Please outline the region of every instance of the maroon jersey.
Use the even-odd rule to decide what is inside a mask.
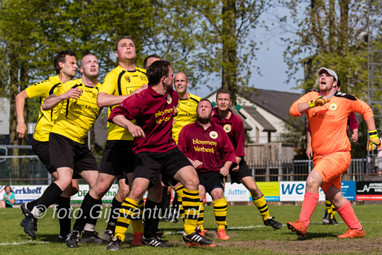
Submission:
[[[133,150],[135,154],[145,151],[148,152],[166,152],[176,147],[176,143],[172,137],[172,127],[174,111],[178,103],[178,94],[173,90],[163,95],[159,94],[149,86],[148,88],[137,94],[133,95],[121,102],[121,104],[113,109],[109,116],[108,121],[110,121],[117,115],[122,115],[130,120],[135,119],[137,125],[141,127],[145,133],[145,137],[138,137],[134,139]]]
[[[178,146],[189,159],[194,160],[200,160],[203,164],[196,170],[200,172],[219,171],[225,162],[230,161],[236,164],[235,151],[226,132],[219,126],[211,122],[211,126],[205,130],[197,121],[196,123],[189,124],[183,127],[179,135]]]
[[[222,119],[222,121],[219,117],[218,110],[215,106],[211,120],[213,122],[216,124],[220,125],[225,131],[228,135],[235,149],[235,153],[237,157],[244,157],[245,155],[244,145],[245,141],[244,125],[242,120],[230,110],[231,114],[230,118],[228,119]]]

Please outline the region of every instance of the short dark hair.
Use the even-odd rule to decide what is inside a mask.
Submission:
[[[200,103],[204,101],[209,102],[212,108],[213,108],[212,102],[208,99],[206,98],[202,98],[198,103],[197,107],[198,107]]]
[[[231,91],[230,91],[227,89],[221,88],[217,91],[216,96],[216,101],[217,99],[219,94],[229,94],[230,98],[230,100],[232,99],[231,96]]]
[[[58,53],[54,59],[54,68],[57,74],[59,74],[61,69],[60,65],[59,67],[59,62],[65,63],[66,61],[66,56],[72,56],[76,57],[75,52],[71,50],[63,50]]]
[[[147,63],[150,58],[157,58],[161,59],[161,58],[160,56],[156,54],[153,54],[148,56],[144,59],[143,64],[144,69],[148,70],[147,69]]]
[[[123,36],[116,42],[115,46],[115,50],[116,52],[118,48],[118,44],[121,40],[125,39],[129,39],[133,41],[132,37],[129,35],[125,35]]]
[[[155,61],[147,70],[147,75],[149,82],[149,84],[147,85],[152,86],[158,84],[163,76],[167,76],[169,73],[169,67],[171,66],[170,62],[163,60],[157,60],[159,61]]]

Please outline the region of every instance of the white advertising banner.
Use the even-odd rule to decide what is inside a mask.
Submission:
[[[15,185],[10,187],[15,194],[15,203],[17,204],[21,204],[30,201],[32,201],[40,197],[48,186],[49,185],[27,185],[23,186]]]
[[[71,202],[74,203],[81,203],[87,193],[88,193],[89,189],[89,185],[81,184],[83,185],[79,185],[79,192],[71,197]],[[103,202],[111,202],[118,191],[118,184],[113,184],[109,190],[104,196],[102,199]]]
[[[280,201],[303,201],[305,192],[306,182],[304,181],[298,182],[295,181],[291,182],[280,182]],[[319,192],[319,201],[324,201],[325,199],[325,195],[320,187]]]
[[[244,185],[235,183],[225,183],[225,190],[224,194],[227,201],[230,202],[249,202],[250,200],[250,194],[248,190],[246,189]],[[206,201],[208,202],[212,202],[212,198],[208,193],[207,196]]]

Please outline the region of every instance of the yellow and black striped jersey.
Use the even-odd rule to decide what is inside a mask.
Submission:
[[[99,91],[112,95],[129,95],[142,86],[148,84],[148,79],[146,75],[146,70],[141,68],[136,67],[136,71],[128,71],[123,69],[120,65],[109,72],[106,76],[103,83],[102,87]],[[132,140],[134,139],[127,129],[118,126],[112,123],[108,122],[107,124],[108,130],[108,140]],[[115,106],[113,106],[108,108],[108,117],[111,111]]]
[[[178,105],[176,109],[177,109],[177,116],[175,116],[175,120],[173,125],[172,134],[173,137],[176,142],[178,142],[178,137],[181,130],[184,126],[195,122],[196,120],[196,116],[197,104],[200,102],[201,98],[192,94],[188,93],[189,97],[186,99],[179,99]]]
[[[49,141],[49,134],[53,125],[55,120],[57,117],[62,105],[60,102],[57,106],[50,110],[42,110],[41,106],[47,97],[51,94],[55,92],[62,84],[60,80],[58,75],[56,76],[52,76],[47,80],[38,82],[26,88],[26,91],[28,98],[40,97],[40,109],[38,119],[35,127],[35,131],[33,135],[33,138],[38,141],[45,142]]]
[[[71,98],[63,101],[62,109],[55,122],[51,132],[59,134],[79,143],[84,143],[84,139],[88,131],[93,125],[100,113],[101,108],[97,106],[97,97],[101,84],[99,83],[94,87],[89,87],[83,84],[82,79],[75,79],[77,80],[72,80],[65,83],[57,90],[56,95],[60,95],[72,88],[78,88],[82,90],[81,98],[75,99]]]

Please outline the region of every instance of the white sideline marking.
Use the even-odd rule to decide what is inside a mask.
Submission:
[[[42,244],[49,243],[51,242],[38,241],[34,241],[30,240],[30,241],[17,242],[9,243],[0,243],[0,246],[16,245],[30,244],[34,243],[32,244]]]

